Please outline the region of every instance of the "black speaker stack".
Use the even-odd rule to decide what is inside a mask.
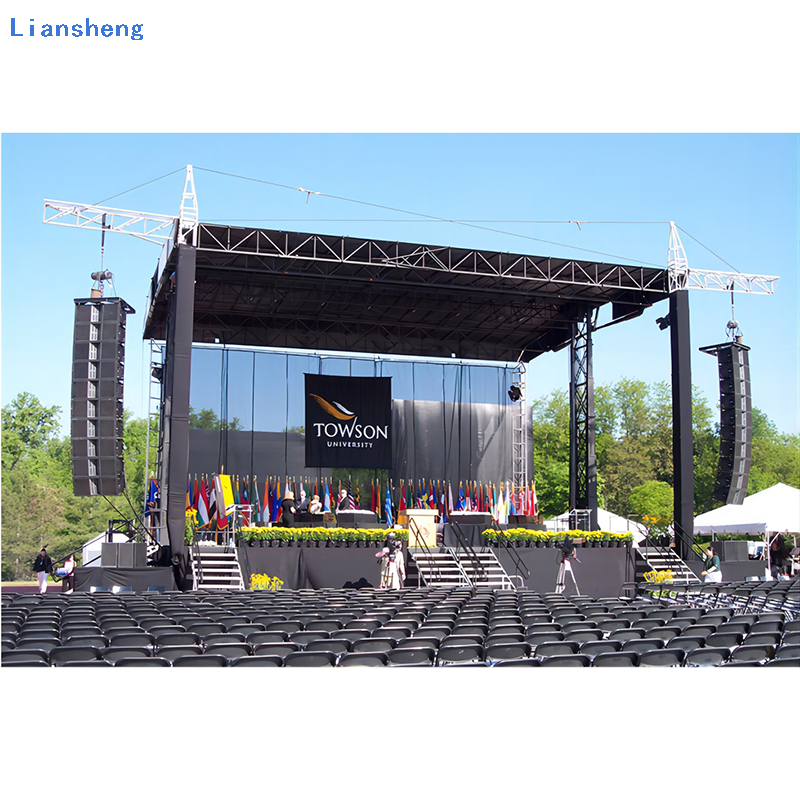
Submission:
[[[751,397],[748,347],[736,341],[699,349],[704,352],[715,355],[718,361],[720,393],[720,452],[713,498],[726,504],[742,504],[747,493],[752,455],[752,428]]]
[[[75,496],[111,496],[121,494],[125,488],[123,449],[123,390],[126,317],[136,311],[120,298],[93,297],[86,299],[75,299],[75,318],[73,352],[71,426],[73,489]]]

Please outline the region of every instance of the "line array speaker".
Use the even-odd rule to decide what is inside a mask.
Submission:
[[[747,493],[752,455],[752,425],[750,381],[748,348],[737,341],[700,349],[716,356],[718,361],[720,394],[720,451],[713,498],[726,504],[742,504]]]
[[[135,311],[121,298],[75,299],[71,411],[71,429],[73,492],[76,496],[119,495],[125,490],[123,447],[123,393],[126,316]]]

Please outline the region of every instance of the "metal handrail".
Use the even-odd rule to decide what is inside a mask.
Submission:
[[[441,583],[442,577],[438,566],[433,559],[430,559],[432,553],[424,538],[421,537],[421,531],[418,523],[413,517],[409,517],[408,523],[409,535],[413,534],[415,542],[415,546],[422,550],[429,558],[428,564],[431,566],[437,580]],[[417,563],[418,579],[418,589],[420,586],[420,582],[421,574]]]
[[[530,572],[516,553],[514,548],[511,546],[510,541],[505,533],[493,519],[492,521],[492,528],[497,532],[499,540],[510,554],[515,564],[515,575],[521,578],[523,577],[520,573],[520,566],[525,573],[525,578],[530,578]]]
[[[456,536],[458,544],[458,548],[464,550],[472,564],[476,574],[488,581],[488,576],[484,567],[471,545],[468,544],[462,531],[459,523],[451,520],[450,524]]]

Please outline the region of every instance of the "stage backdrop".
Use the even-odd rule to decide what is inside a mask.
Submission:
[[[355,424],[389,426],[385,443],[390,444],[389,473],[397,489],[400,480],[441,479],[452,482],[456,493],[459,481],[499,482],[512,479],[513,405],[507,394],[514,378],[512,365],[451,361],[420,363],[383,357],[363,357],[195,345],[192,354],[189,470],[191,475],[224,471],[229,474],[323,479],[331,476],[331,466],[311,466],[306,462],[308,422],[306,418],[306,378],[365,379],[374,386],[390,384],[391,412],[390,423],[368,419],[362,409],[353,407],[361,400],[345,399],[325,386],[311,391],[330,403],[338,402],[358,417]],[[309,398],[323,416],[310,422],[317,425],[332,419],[313,398]],[[349,425],[354,420],[335,420],[336,424]],[[339,448],[338,456],[352,448]],[[381,402],[387,409],[385,393]]]

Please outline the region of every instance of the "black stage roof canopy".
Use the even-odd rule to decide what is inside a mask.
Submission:
[[[645,308],[668,297],[667,269],[418,244],[199,223],[197,238],[193,341],[255,346],[395,354],[514,362],[528,361],[544,352],[558,350],[571,342],[571,324],[580,320],[588,309],[611,303],[614,322],[640,315]],[[164,339],[168,300],[178,250],[174,246],[153,277],[144,338]]]

